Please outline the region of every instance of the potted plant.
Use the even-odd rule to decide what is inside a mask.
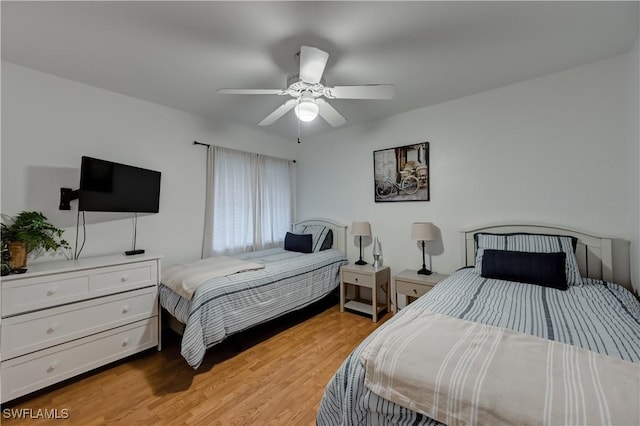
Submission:
[[[0,275],[3,276],[8,275],[10,272],[9,260],[10,258],[9,254],[8,249],[4,243],[4,241],[1,245],[1,273]]]
[[[24,211],[13,218],[9,218],[11,223],[10,224],[2,223],[1,228],[2,250],[6,248],[9,254],[9,268],[12,270],[19,270],[26,267],[26,260],[29,253],[36,251],[56,251],[61,248],[69,249],[70,247],[67,241],[61,238],[64,231],[52,225],[42,213],[34,211]]]

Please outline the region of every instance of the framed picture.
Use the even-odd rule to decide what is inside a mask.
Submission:
[[[418,201],[430,201],[429,178],[429,141],[416,144],[374,151],[373,155],[374,165],[374,190],[375,202]]]

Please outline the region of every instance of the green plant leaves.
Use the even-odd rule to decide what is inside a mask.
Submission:
[[[21,241],[27,243],[27,251],[31,252],[36,250],[55,251],[60,248],[71,249],[67,241],[61,238],[64,232],[47,221],[47,219],[41,212],[33,211],[23,211],[12,219],[12,223],[8,225],[4,223],[1,224],[2,242],[3,246],[8,243],[14,241]]]

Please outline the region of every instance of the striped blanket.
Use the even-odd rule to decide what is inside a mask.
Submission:
[[[222,341],[228,336],[272,319],[289,312],[300,309],[324,297],[339,285],[339,268],[348,263],[343,253],[333,249],[308,254],[286,251],[280,248],[266,250],[239,255],[238,258],[265,265],[261,269],[210,279],[197,288],[190,301],[163,284],[159,288],[160,304],[175,318],[186,325],[182,339],[181,354],[194,369],[201,364],[207,349]]]
[[[427,311],[412,310],[378,334],[367,346],[359,357],[366,370],[365,385],[374,393],[401,406],[417,411],[450,426],[461,425],[481,425],[512,424],[581,425],[586,424],[627,425],[640,424],[640,409],[626,399],[631,395],[640,396],[640,365],[593,352],[574,346],[488,325],[481,324]]]
[[[566,292],[538,286],[483,278],[471,268],[458,271],[438,285],[425,296],[414,302],[380,327],[352,352],[327,385],[317,416],[318,426],[399,425],[440,425],[441,423],[415,410],[410,409],[379,396],[365,386],[365,370],[360,358],[365,347],[383,330],[413,311],[430,311],[483,324],[500,327],[550,340],[564,343],[595,352],[635,363],[640,363],[640,304],[630,292],[618,285],[585,278],[581,285],[572,286]],[[638,408],[636,394],[625,397],[629,406]]]

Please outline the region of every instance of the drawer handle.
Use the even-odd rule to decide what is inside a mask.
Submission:
[[[126,274],[122,276],[120,281],[124,283],[125,282],[126,282],[128,278]]]
[[[417,294],[417,290],[415,289],[413,289],[414,294]]]
[[[122,342],[122,346],[125,347],[129,344],[130,340],[130,339],[131,338],[127,337],[125,338],[124,338]]]
[[[59,328],[59,324],[57,323],[52,323],[48,329],[47,328],[47,333],[50,334],[57,330]]]
[[[358,278],[355,278],[355,282],[357,283],[358,282]]]
[[[130,308],[130,306],[129,305],[125,305],[122,310],[122,313],[125,314],[129,312]]]
[[[46,294],[49,296],[51,296],[55,294],[58,290],[58,288],[59,287],[55,286],[49,289]]]
[[[51,372],[55,370],[59,365],[59,363],[58,361],[54,361],[52,362],[51,362],[47,370],[47,372]]]

